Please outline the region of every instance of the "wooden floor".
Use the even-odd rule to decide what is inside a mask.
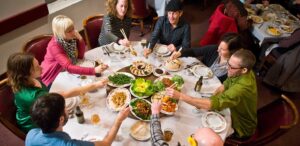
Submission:
[[[208,20],[212,13],[220,2],[220,0],[211,0],[206,8],[200,9],[201,5],[199,1],[185,0],[184,11],[184,18],[190,23],[192,32],[191,35],[192,47],[197,47],[199,43],[201,37],[206,31],[208,27]],[[258,107],[261,107],[269,103],[280,96],[283,92],[281,92],[263,83],[259,77],[257,79],[257,83],[259,95],[259,100]],[[276,140],[268,144],[267,146],[281,146],[285,145],[290,146],[300,146],[300,139],[299,141],[300,133],[300,123],[296,126],[287,133]],[[147,30],[145,36],[141,37],[139,35],[139,28],[135,26],[131,32],[130,39],[131,40],[139,41],[143,38],[149,38],[151,34],[149,30]],[[297,107],[300,113],[300,93],[284,93],[291,99],[293,100]]]

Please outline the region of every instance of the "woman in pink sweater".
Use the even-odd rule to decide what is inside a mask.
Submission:
[[[75,30],[73,21],[67,17],[62,15],[58,15],[53,19],[52,24],[52,30],[54,35],[47,47],[47,52],[41,65],[43,70],[42,71],[41,79],[46,86],[52,85],[51,84],[59,73],[60,72],[65,70],[71,73],[85,75],[94,75],[100,73],[109,67],[106,65],[100,65],[94,68],[85,67],[81,67],[76,65],[78,59],[83,59],[85,51],[85,45],[84,41],[79,33]]]

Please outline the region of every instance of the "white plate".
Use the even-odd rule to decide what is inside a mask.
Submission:
[[[131,83],[120,85],[113,84],[109,79],[108,84],[109,85],[113,87],[126,87],[130,86]],[[130,73],[124,72],[117,72],[114,74],[123,74],[128,76],[132,78],[133,81],[135,78],[135,76]]]
[[[117,88],[113,90],[109,93],[109,94],[107,98],[106,103],[108,108],[114,111],[119,111],[124,108],[128,105],[131,99],[131,96],[129,91],[127,90],[129,89],[123,88]],[[112,99],[115,94],[119,92],[121,92],[125,93],[126,97],[126,98],[123,105],[119,106],[117,106],[113,103]]]
[[[133,106],[132,108],[131,104],[129,104],[130,110],[133,116],[140,120],[149,122],[151,119],[151,117],[149,120],[145,120],[138,116],[133,112]],[[135,101],[136,100],[142,100],[146,102],[149,106],[149,107],[151,111],[151,104],[148,100],[136,98],[134,99],[133,99],[129,102],[131,103]]]
[[[225,118],[219,114],[215,112],[207,112],[202,116],[201,121],[203,126],[206,127],[210,128],[216,132],[217,133],[221,132],[226,129],[227,124]]]
[[[150,127],[149,123],[147,123],[142,121],[138,121],[132,125],[130,129],[130,135],[135,139],[139,141],[145,141],[150,139],[151,138]]]
[[[71,111],[73,109],[79,104],[79,99],[77,95],[76,97],[68,98],[65,100],[65,108],[67,111]]]
[[[170,51],[169,50],[166,45],[161,45],[159,46],[154,48],[154,53],[157,55],[162,55],[160,56],[165,57],[171,55],[172,52]]]
[[[83,67],[95,67],[95,61],[91,60],[78,60],[77,64],[76,65]]]
[[[131,94],[132,95],[137,98],[141,98],[142,99],[150,97],[151,96],[139,96],[134,93],[132,89],[133,85],[131,85],[129,89]]]
[[[166,104],[162,101],[161,101],[162,105],[162,108],[160,112],[167,115],[174,115],[175,113],[178,109],[178,103],[176,103],[175,111],[173,112],[169,112],[164,110],[163,107],[168,105],[163,105]],[[160,99],[162,100],[163,98]]]
[[[115,52],[121,52],[125,51],[126,47],[121,45],[119,45],[115,43],[113,43],[112,46],[112,51]]]
[[[203,65],[195,65],[192,69],[193,74],[197,77],[200,78],[198,77],[203,76],[203,78],[209,78],[213,77],[213,73],[211,69]]]

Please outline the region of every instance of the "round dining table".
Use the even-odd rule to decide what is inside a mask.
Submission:
[[[85,123],[79,124],[75,116],[70,116],[67,124],[63,127],[63,131],[67,132],[73,139],[86,140],[90,140],[90,141],[103,139],[112,126],[113,123],[118,113],[108,108],[106,102],[108,93],[106,87],[94,91],[86,93],[90,98],[89,101],[90,104],[85,106],[81,106],[81,110],[83,111],[85,119]],[[86,52],[84,59],[84,66],[93,66],[93,61],[98,60],[109,65],[109,69],[108,69],[102,73],[102,77],[106,77],[123,68],[131,65],[133,61],[141,60],[150,63],[154,66],[159,67],[159,66],[164,67],[163,62],[169,57],[157,57],[154,52],[147,58],[143,57],[143,48],[139,42],[133,42],[132,45],[137,52],[137,56],[133,56],[127,52],[119,53],[109,52],[109,55],[106,51],[112,44],[95,48]],[[188,145],[187,138],[196,131],[197,128],[203,127],[201,117],[209,111],[205,110],[198,110],[193,106],[181,101],[179,101],[177,110],[174,115],[164,115],[160,118],[162,130],[169,128],[171,128],[174,133],[169,145]],[[169,74],[182,76],[184,80],[184,85],[181,92],[197,98],[209,98],[202,95],[211,95],[221,84],[221,83],[216,76],[203,80],[202,88],[200,93],[194,91],[194,86],[198,78],[186,72],[186,68],[189,67],[196,62],[201,63],[200,61],[192,57],[179,58],[182,62],[182,67],[179,71],[173,72],[169,71]],[[115,146],[151,146],[151,140],[139,141],[130,136],[130,129],[135,122],[139,121],[135,118],[129,117],[124,120],[112,145]],[[69,73],[65,71],[58,74],[51,87],[50,92],[53,92],[67,90],[82,85],[82,80],[79,75]],[[231,122],[230,110],[228,108],[221,111],[216,111],[226,119],[226,128],[222,131],[218,133],[224,141],[226,137],[233,133]],[[96,125],[92,123],[90,119],[93,114],[98,114],[100,117],[100,123]],[[92,81],[96,80],[94,76],[87,76],[86,77]],[[80,101],[80,97],[71,97],[75,99]]]

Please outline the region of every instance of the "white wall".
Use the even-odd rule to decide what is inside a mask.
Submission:
[[[83,0],[66,8],[56,12],[47,16],[25,25],[15,30],[0,36],[0,74],[6,72],[6,62],[10,54],[20,51],[25,42],[26,42],[35,36],[43,34],[47,34],[51,33],[51,19],[57,15],[62,14],[70,17],[74,21],[76,29],[82,30],[82,20],[87,17],[94,14],[101,13],[105,14],[105,0]],[[5,6],[2,3],[0,9]]]

